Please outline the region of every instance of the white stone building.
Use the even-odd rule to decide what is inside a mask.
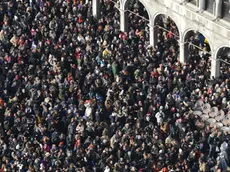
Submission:
[[[179,31],[180,59],[182,63],[186,62],[186,56],[188,43],[186,43],[186,39],[187,35],[190,31],[200,32],[202,34],[208,39],[211,50],[211,77],[218,77],[220,74],[220,61],[218,54],[222,48],[226,47],[230,47],[230,0],[139,0],[143,5],[147,11],[149,16],[150,44],[154,46],[156,41],[154,34],[155,29],[155,20],[158,15],[163,14],[170,17],[175,23]],[[128,28],[128,16],[127,5],[130,0],[114,0],[117,4],[117,6],[120,12],[120,30],[126,32]],[[93,13],[96,18],[99,14],[100,5],[99,0],[93,0],[92,7],[93,5]]]

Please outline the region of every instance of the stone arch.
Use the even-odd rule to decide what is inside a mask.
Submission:
[[[202,34],[205,38],[207,38],[212,52],[211,44],[212,46],[211,41],[211,40],[206,34],[206,33],[201,32],[194,28],[188,28],[190,29],[186,29],[183,33],[181,37],[181,41],[183,42],[187,41],[185,40],[187,35],[188,35],[189,32],[193,31],[197,31]]]
[[[229,48],[230,50],[230,45],[222,45],[218,47],[214,53],[213,57],[214,59],[218,59],[218,55],[220,54],[217,54],[221,52],[219,51],[224,48]]]
[[[188,61],[188,56],[189,48],[188,44],[189,45],[186,39],[188,38],[190,32],[191,33],[193,32],[191,31],[196,31],[203,35],[206,39],[207,38],[211,54],[213,57],[213,53],[212,50],[213,50],[211,45],[212,45],[210,41],[212,40],[205,34],[207,33],[203,33],[197,30],[198,29],[191,28],[186,29],[184,32],[183,32],[180,40],[181,44],[182,48],[183,47],[183,51],[182,49],[181,47],[181,51],[182,51],[180,56],[183,57],[183,61],[185,62]]]
[[[149,7],[145,2],[144,0],[138,0],[144,7],[146,10],[148,14],[149,20],[149,24],[152,25],[152,18],[151,11]],[[130,0],[124,0],[123,3],[121,2],[122,0],[120,2],[120,6],[121,10],[124,10],[125,11],[127,7],[127,5]]]
[[[175,44],[179,45],[178,42],[180,40],[181,34],[181,29],[179,24],[180,24],[177,19],[176,16],[170,15],[170,16],[165,13],[166,12],[160,11],[155,13],[154,13],[153,17],[154,37],[154,45],[157,45],[159,40],[158,38],[158,34],[164,30],[164,31],[169,32],[169,30],[171,31],[171,29],[168,28],[168,29],[164,28],[163,30],[158,28],[157,24],[159,17],[162,17],[162,19],[167,18],[165,19],[170,19],[170,21],[174,23],[175,29],[170,33],[173,33],[173,37],[175,39],[173,39]],[[177,53],[178,51],[177,47],[176,49]]]
[[[124,32],[128,32],[129,30],[129,11],[127,11],[128,7],[128,3],[132,0],[120,0],[120,30]],[[146,21],[147,21],[147,26],[149,29],[149,44],[152,45],[153,45],[154,41],[153,40],[154,36],[153,29],[152,14],[150,8],[147,4],[145,0],[138,0],[138,2],[142,4],[143,8],[146,10],[148,18]]]
[[[177,27],[179,33],[178,37],[181,38],[181,31],[179,23],[180,22],[176,20],[178,19],[174,18],[174,16],[168,16],[166,13],[162,12],[156,12],[153,17],[153,23],[155,27],[155,24],[156,20],[159,15],[164,15],[168,17],[174,22]]]
[[[228,78],[230,71],[229,67],[230,65],[230,45],[221,45],[223,46],[219,46],[214,53],[214,56],[216,64],[215,68],[216,72],[220,75],[219,76],[226,78]],[[221,56],[220,58],[218,57]]]

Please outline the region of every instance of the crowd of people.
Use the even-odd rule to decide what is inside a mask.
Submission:
[[[210,128],[198,115],[194,114],[193,108],[197,100],[202,100],[223,109],[227,113],[230,108],[230,86],[229,73],[218,78],[210,80],[210,72],[207,55],[195,54],[191,49],[189,57],[198,59],[183,64],[178,61],[179,49],[175,36],[177,31],[175,24],[169,18],[159,17],[157,23],[159,27],[157,34],[157,43],[156,47],[149,46],[149,36],[146,21],[130,15],[129,32],[125,33],[120,31],[119,12],[111,1],[101,1],[101,18],[95,19],[92,15],[92,2],[85,4],[81,1],[59,0],[2,0],[0,7],[0,120],[1,124],[0,145],[0,171],[32,171],[107,172],[142,172],[147,171],[160,172],[209,172],[228,171],[230,147],[229,135],[215,128]],[[134,2],[135,12],[142,14],[141,4]]]

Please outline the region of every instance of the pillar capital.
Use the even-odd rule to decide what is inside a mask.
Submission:
[[[177,42],[181,45],[184,45],[188,43],[183,41],[179,41]]]
[[[152,28],[157,27],[153,25],[149,23],[150,24],[146,24],[151,28],[152,26]]]

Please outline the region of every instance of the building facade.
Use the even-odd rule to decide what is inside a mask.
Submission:
[[[180,56],[179,58],[182,63],[186,62],[188,57],[187,52],[188,43],[185,41],[190,31],[194,31],[202,34],[208,39],[211,51],[211,77],[218,77],[220,74],[220,60],[218,56],[219,52],[222,49],[226,47],[230,47],[230,0],[139,0],[143,5],[147,11],[149,18],[150,44],[154,46],[156,45],[155,26],[155,21],[158,15],[164,14],[165,16],[169,16],[174,21],[177,26],[179,33]],[[120,29],[125,32],[128,31],[128,13],[127,5],[130,0],[117,0],[116,5],[120,12]],[[96,18],[99,14],[100,4],[100,0],[93,0],[93,13]]]

